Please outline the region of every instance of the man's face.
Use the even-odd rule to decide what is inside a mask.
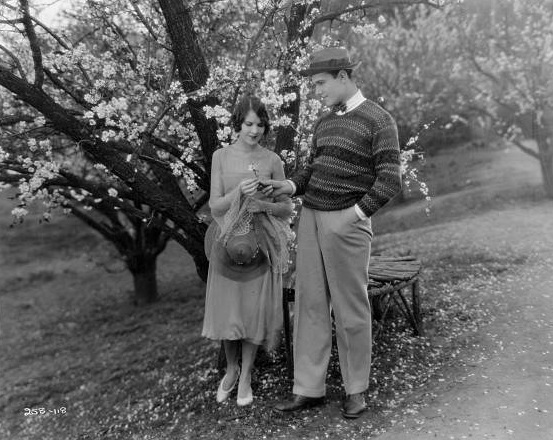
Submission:
[[[321,98],[326,106],[331,107],[334,105],[342,103],[343,101],[346,89],[345,81],[343,77],[344,72],[342,70],[335,79],[331,73],[326,72],[314,74],[311,78],[312,82],[314,85],[316,95]]]

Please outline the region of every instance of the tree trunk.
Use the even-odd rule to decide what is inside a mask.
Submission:
[[[546,145],[544,146],[540,146],[540,163],[544,188],[547,198],[553,199],[553,145]]]
[[[156,268],[157,256],[145,255],[135,255],[129,259],[127,265],[133,276],[134,288],[134,293],[131,300],[134,304],[140,306],[155,302],[158,298]]]

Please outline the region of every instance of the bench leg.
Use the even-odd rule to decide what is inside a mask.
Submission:
[[[218,354],[217,365],[218,370],[221,374],[225,371],[226,365],[226,356],[223,341],[221,341],[219,350]]]
[[[420,327],[420,323],[416,316],[415,307],[414,302],[410,308],[409,304],[404,295],[401,288],[395,291],[400,299],[401,303],[394,295],[394,299],[398,307],[410,323],[415,335],[420,335],[421,328]],[[419,312],[420,315],[420,309]]]
[[[382,297],[375,298],[375,301],[379,301],[380,303],[379,307],[382,307],[382,303],[387,300],[383,312],[381,308],[381,315],[378,319],[373,321],[373,323],[376,322],[378,326],[377,330],[373,334],[373,341],[377,341],[378,337],[384,326],[384,323],[393,301],[392,300],[392,296],[393,292],[382,295]]]
[[[291,346],[292,344],[290,326],[289,303],[288,293],[285,290],[283,293],[283,322],[285,337],[286,363],[287,364],[288,376],[289,378],[293,378],[293,362]]]
[[[424,332],[422,318],[420,303],[420,288],[418,279],[412,284],[412,299],[413,315],[416,325],[415,331],[418,336],[423,336]]]

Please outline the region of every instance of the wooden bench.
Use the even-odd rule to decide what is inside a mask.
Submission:
[[[372,256],[370,260],[368,293],[373,312],[373,321],[377,327],[373,334],[373,339],[377,338],[383,327],[391,307],[394,303],[397,308],[406,318],[416,335],[423,335],[422,319],[420,305],[419,275],[421,268],[421,262],[412,256],[395,257],[391,256]],[[295,288],[283,288],[283,311],[287,366],[289,376],[292,377],[293,373],[289,303],[294,301],[295,295]],[[404,290],[409,288],[412,300],[408,301]]]

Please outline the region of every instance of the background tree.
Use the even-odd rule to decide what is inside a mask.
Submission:
[[[549,198],[553,197],[553,0],[538,0],[530,2],[515,0],[497,1],[493,0],[484,5],[474,1],[467,2],[462,15],[460,10],[450,16],[450,31],[455,33],[462,46],[461,57],[450,78],[460,83],[467,92],[465,100],[481,118],[493,128],[496,133],[539,161],[545,193]],[[526,143],[528,139],[535,141],[535,147]]]

